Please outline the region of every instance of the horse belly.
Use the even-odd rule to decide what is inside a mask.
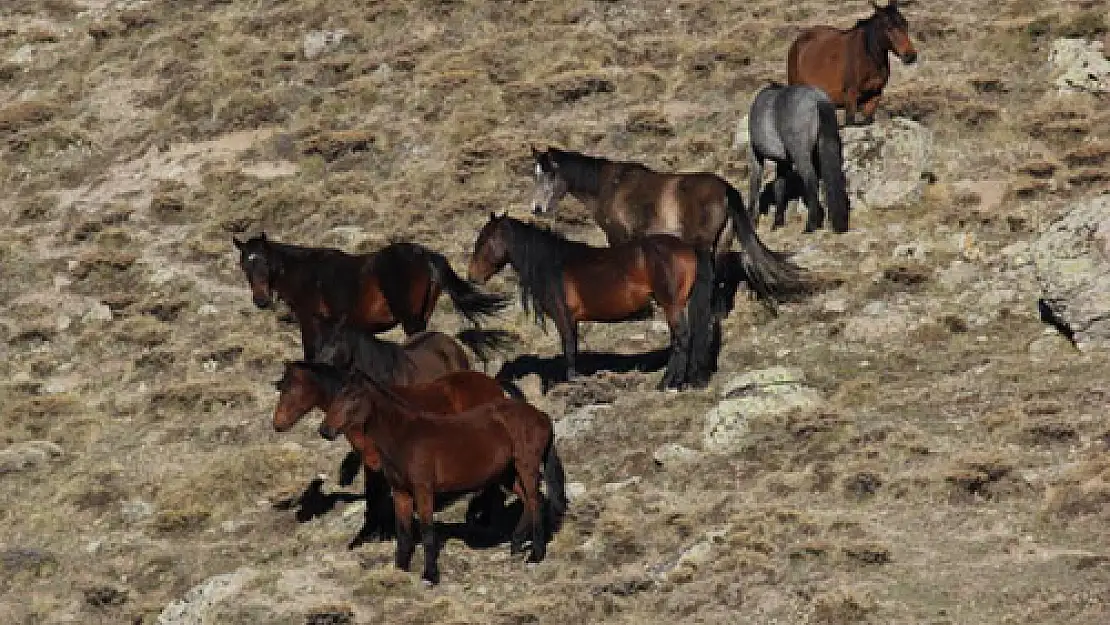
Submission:
[[[382,291],[377,276],[365,276],[356,310],[352,311],[350,322],[355,322],[373,332],[389,329],[396,323],[396,319],[389,307]]]
[[[564,273],[564,287],[569,311],[576,321],[595,321],[599,322],[620,321],[640,311],[648,303],[651,293],[650,287],[647,283],[647,274],[642,257],[628,266],[628,262],[610,259],[569,269]],[[611,248],[604,250],[611,255],[621,253],[619,248]]]
[[[478,440],[462,438],[453,438],[438,446],[433,460],[435,489],[438,492],[462,491],[475,490],[483,487],[500,477],[512,464],[512,441],[506,436],[500,436],[483,427],[481,431],[486,438]]]

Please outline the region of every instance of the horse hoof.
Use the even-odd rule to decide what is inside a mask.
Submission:
[[[434,572],[430,573],[425,572],[421,577],[421,582],[424,587],[429,588],[434,586],[438,584],[440,580],[440,576],[438,572]]]

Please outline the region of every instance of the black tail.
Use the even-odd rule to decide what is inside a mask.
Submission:
[[[501,296],[482,292],[472,283],[461,278],[453,269],[445,257],[438,253],[428,250],[426,256],[433,280],[446,292],[457,309],[475,326],[480,326],[480,317],[493,315],[505,307],[508,303],[507,299]]]
[[[837,122],[835,105],[827,101],[818,101],[819,118],[818,141],[818,168],[825,190],[825,203],[833,230],[841,233],[849,230],[849,204],[842,159],[842,145]]]
[[[552,433],[544,453],[543,477],[547,492],[547,508],[546,512],[548,531],[549,535],[558,531],[568,508],[568,503],[565,490],[565,472],[554,443],[554,433]]]
[[[476,328],[467,328],[455,334],[456,339],[473,351],[478,358],[484,363],[488,363],[491,352],[502,352],[519,342],[519,335],[503,330],[487,330]]]
[[[719,347],[720,321],[714,310],[713,300],[716,287],[715,264],[712,254],[707,250],[698,248],[696,277],[686,305],[686,318],[690,330],[687,381],[694,386],[705,386],[717,366],[717,351]]]
[[[745,209],[741,195],[735,188],[728,186],[726,194],[726,206],[742,251],[741,262],[750,286],[774,314],[777,314],[776,295],[785,295],[803,291],[806,286],[801,269],[766,247],[758,237]]]

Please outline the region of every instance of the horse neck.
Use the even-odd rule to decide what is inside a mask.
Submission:
[[[598,198],[601,192],[601,178],[602,170],[609,161],[602,158],[589,156],[574,152],[564,152],[558,160],[559,169],[564,180],[567,184],[567,192],[580,201],[587,204],[592,200]]]
[[[369,332],[359,331],[355,344],[358,348],[353,355],[353,366],[376,382],[384,384],[389,384],[393,382],[400,362],[405,355],[405,351],[403,347],[380,338]]]
[[[366,400],[363,404],[361,430],[374,439],[384,456],[392,456],[395,449],[402,445],[400,429],[417,414],[410,406],[400,404],[402,400],[379,385],[368,381],[361,390]],[[356,422],[351,426],[358,426]]]
[[[562,239],[553,233],[541,230],[522,222],[512,221],[508,247],[510,262],[519,275],[522,302],[526,309],[530,308],[538,320],[542,313],[553,314],[552,306],[558,306],[563,300],[563,271],[565,255],[576,243]]]
[[[307,266],[303,263],[311,253],[311,249],[299,246],[270,242],[268,252],[268,257],[271,267],[270,283],[273,289],[281,299],[292,305],[298,293],[297,287],[305,281]]]
[[[875,16],[860,22],[857,26],[860,38],[860,44],[865,57],[882,70],[889,68],[888,52],[892,49],[891,39],[877,26]]]

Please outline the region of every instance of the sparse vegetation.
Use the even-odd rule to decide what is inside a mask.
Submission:
[[[906,4],[921,63],[911,68],[897,63],[878,117],[911,117],[933,130],[932,178],[921,200],[892,209],[856,211],[851,233],[805,235],[797,221],[759,236],[826,277],[828,287],[771,315],[742,293],[725,325],[721,368],[709,390],[669,394],[653,392],[658,372],[606,372],[543,392],[536,375],[518,380],[530,401],[580,430],[559,442],[569,481],[581,484],[544,563],[529,570],[503,546],[482,550],[451,537],[443,550],[444,584],[429,592],[392,566],[391,543],[344,549],[363,519],[360,506],[337,498],[336,469],[346,449],[315,436],[315,416],[285,435],[273,433],[269,418],[282,361],[301,356],[298,331],[278,313],[254,309],[229,238],[262,229],[283,240],[365,252],[402,238],[440,250],[462,270],[478,227],[492,210],[525,216],[532,189],[528,144],[552,144],[665,168],[715,170],[747,193],[746,155],[731,148],[736,123],[763,82],[785,79],[785,49],[804,24],[849,25],[868,11],[868,3],[485,2],[481,1],[287,2],[9,0],[0,8],[0,355],[0,622],[155,622],[164,608],[213,576],[240,573],[249,578],[216,615],[221,623],[1092,623],[1108,621],[1110,577],[1105,539],[1110,490],[1105,362],[1042,333],[1032,276],[1004,251],[1041,231],[1073,201],[1110,189],[1110,115],[1096,95],[1058,93],[1046,71],[1046,53],[1055,37],[1105,38],[1107,12],[1093,2]],[[819,408],[750,417],[737,447],[718,454],[702,450],[703,419],[733,375],[777,365],[800,369],[821,400]],[[667,345],[659,320],[583,327],[583,350],[635,354]],[[558,355],[557,339],[511,309],[495,322],[523,338],[505,358]],[[551,224],[569,236],[600,245],[604,239],[582,206],[567,198]],[[309,481],[322,472],[321,513],[299,523]],[[694,452],[681,462],[654,457],[667,442]],[[442,306],[432,326],[451,333],[460,322]],[[331,33],[320,50],[306,51],[305,36],[317,30]],[[462,503],[441,514],[448,525],[462,522]],[[513,277],[497,277],[490,288],[513,293]]]

